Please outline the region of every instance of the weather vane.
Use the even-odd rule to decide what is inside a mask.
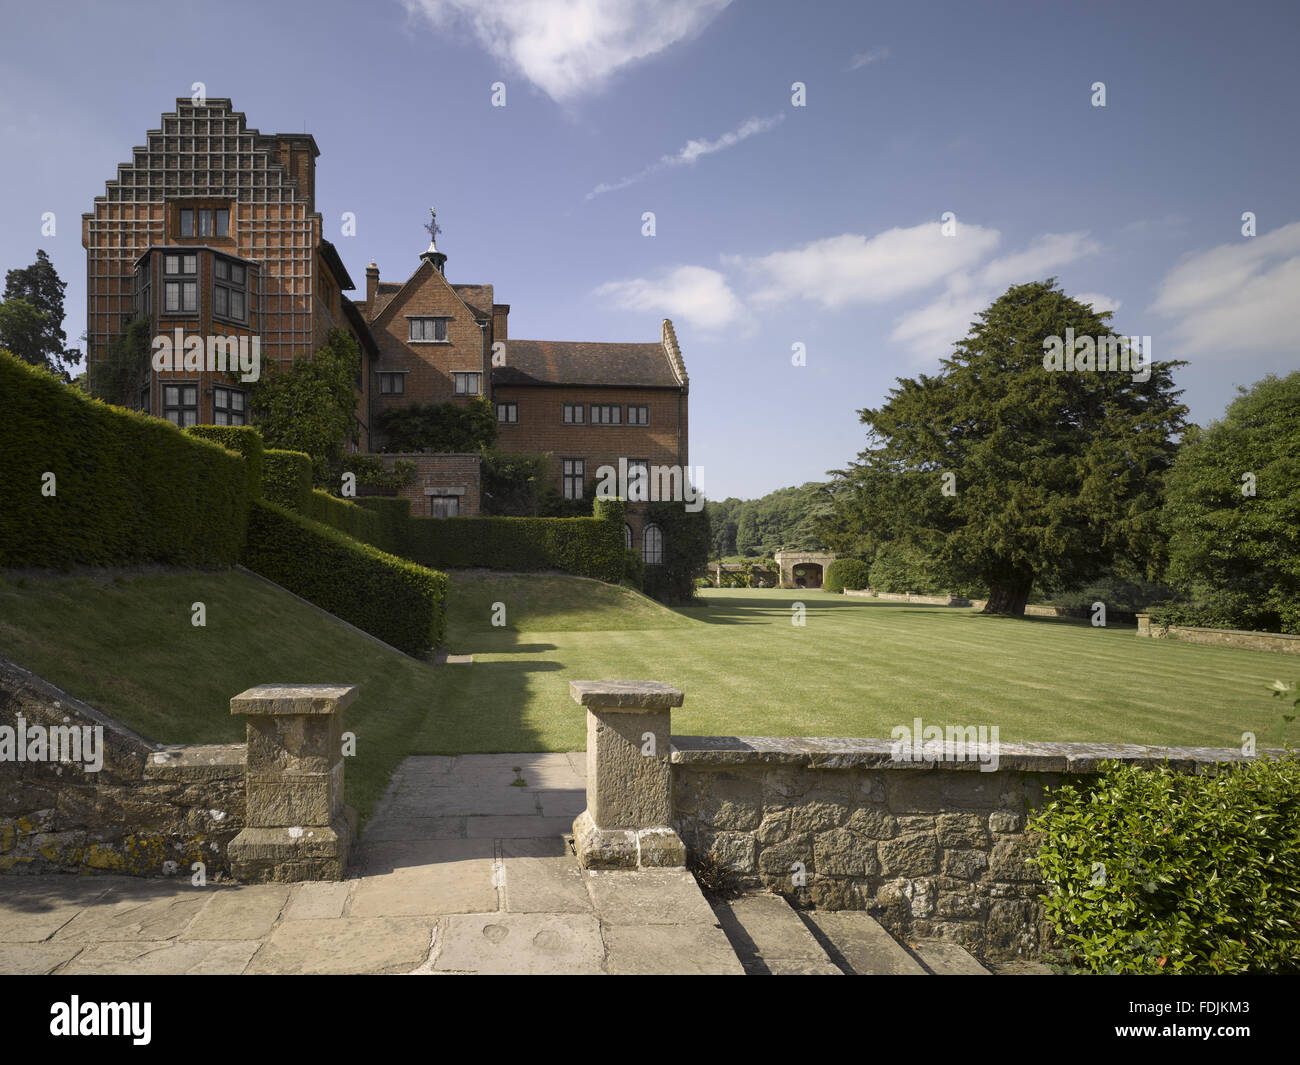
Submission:
[[[431,221],[423,227],[429,232],[431,238],[431,242],[436,241],[436,237],[441,231],[436,220],[436,210],[430,206]]]

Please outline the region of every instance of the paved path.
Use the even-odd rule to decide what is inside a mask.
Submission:
[[[358,844],[348,880],[336,883],[191,887],[188,880],[61,875],[0,877],[0,973],[591,973],[743,973],[742,966],[692,877],[682,871],[596,872],[580,870],[561,837],[585,804],[584,753],[530,754],[408,758],[400,765]]]

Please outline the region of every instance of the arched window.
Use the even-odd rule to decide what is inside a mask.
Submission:
[[[646,525],[643,535],[643,561],[647,564],[663,564],[663,537],[662,530],[655,524]]]
[[[625,523],[625,546],[627,550],[632,550],[633,544],[633,535],[630,525]]]

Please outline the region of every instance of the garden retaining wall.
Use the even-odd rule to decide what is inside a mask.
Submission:
[[[228,873],[227,845],[245,825],[245,744],[165,746],[152,741],[4,658],[0,658],[0,728],[48,736],[52,728],[102,729],[101,768],[93,772],[84,761],[17,761],[13,748],[0,754],[0,873],[71,871],[147,875],[193,875],[191,864],[200,861],[209,880]]]
[[[1185,642],[1300,655],[1300,635],[1246,631],[1185,626],[1153,624],[1148,614],[1137,614],[1138,637],[1170,638]]]
[[[1052,789],[1074,777],[1095,773],[1103,760],[1172,765],[1190,771],[1246,759],[1239,750],[1072,743],[999,744],[996,770],[985,772],[975,760],[957,761],[958,748],[945,745],[945,761],[921,762],[895,761],[890,740],[673,736],[671,753],[674,825],[693,861],[708,858],[729,870],[741,888],[777,892],[799,908],[868,910],[900,937],[945,937],[984,957],[1037,956],[1052,940],[1038,897],[1047,890],[1030,859],[1039,843],[1025,828],[1027,813],[1041,805]]]

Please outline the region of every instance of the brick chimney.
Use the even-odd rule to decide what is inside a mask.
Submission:
[[[493,328],[493,337],[495,341],[503,341],[508,339],[507,332],[507,321],[510,305],[494,303],[492,307]]]
[[[315,213],[315,161],[320,153],[311,134],[290,134],[280,133],[273,136],[277,162],[284,167],[290,177],[294,179],[300,193],[306,197],[308,213]]]
[[[377,295],[380,274],[376,263],[371,261],[366,269],[366,317],[371,317],[374,313],[374,306]]]

